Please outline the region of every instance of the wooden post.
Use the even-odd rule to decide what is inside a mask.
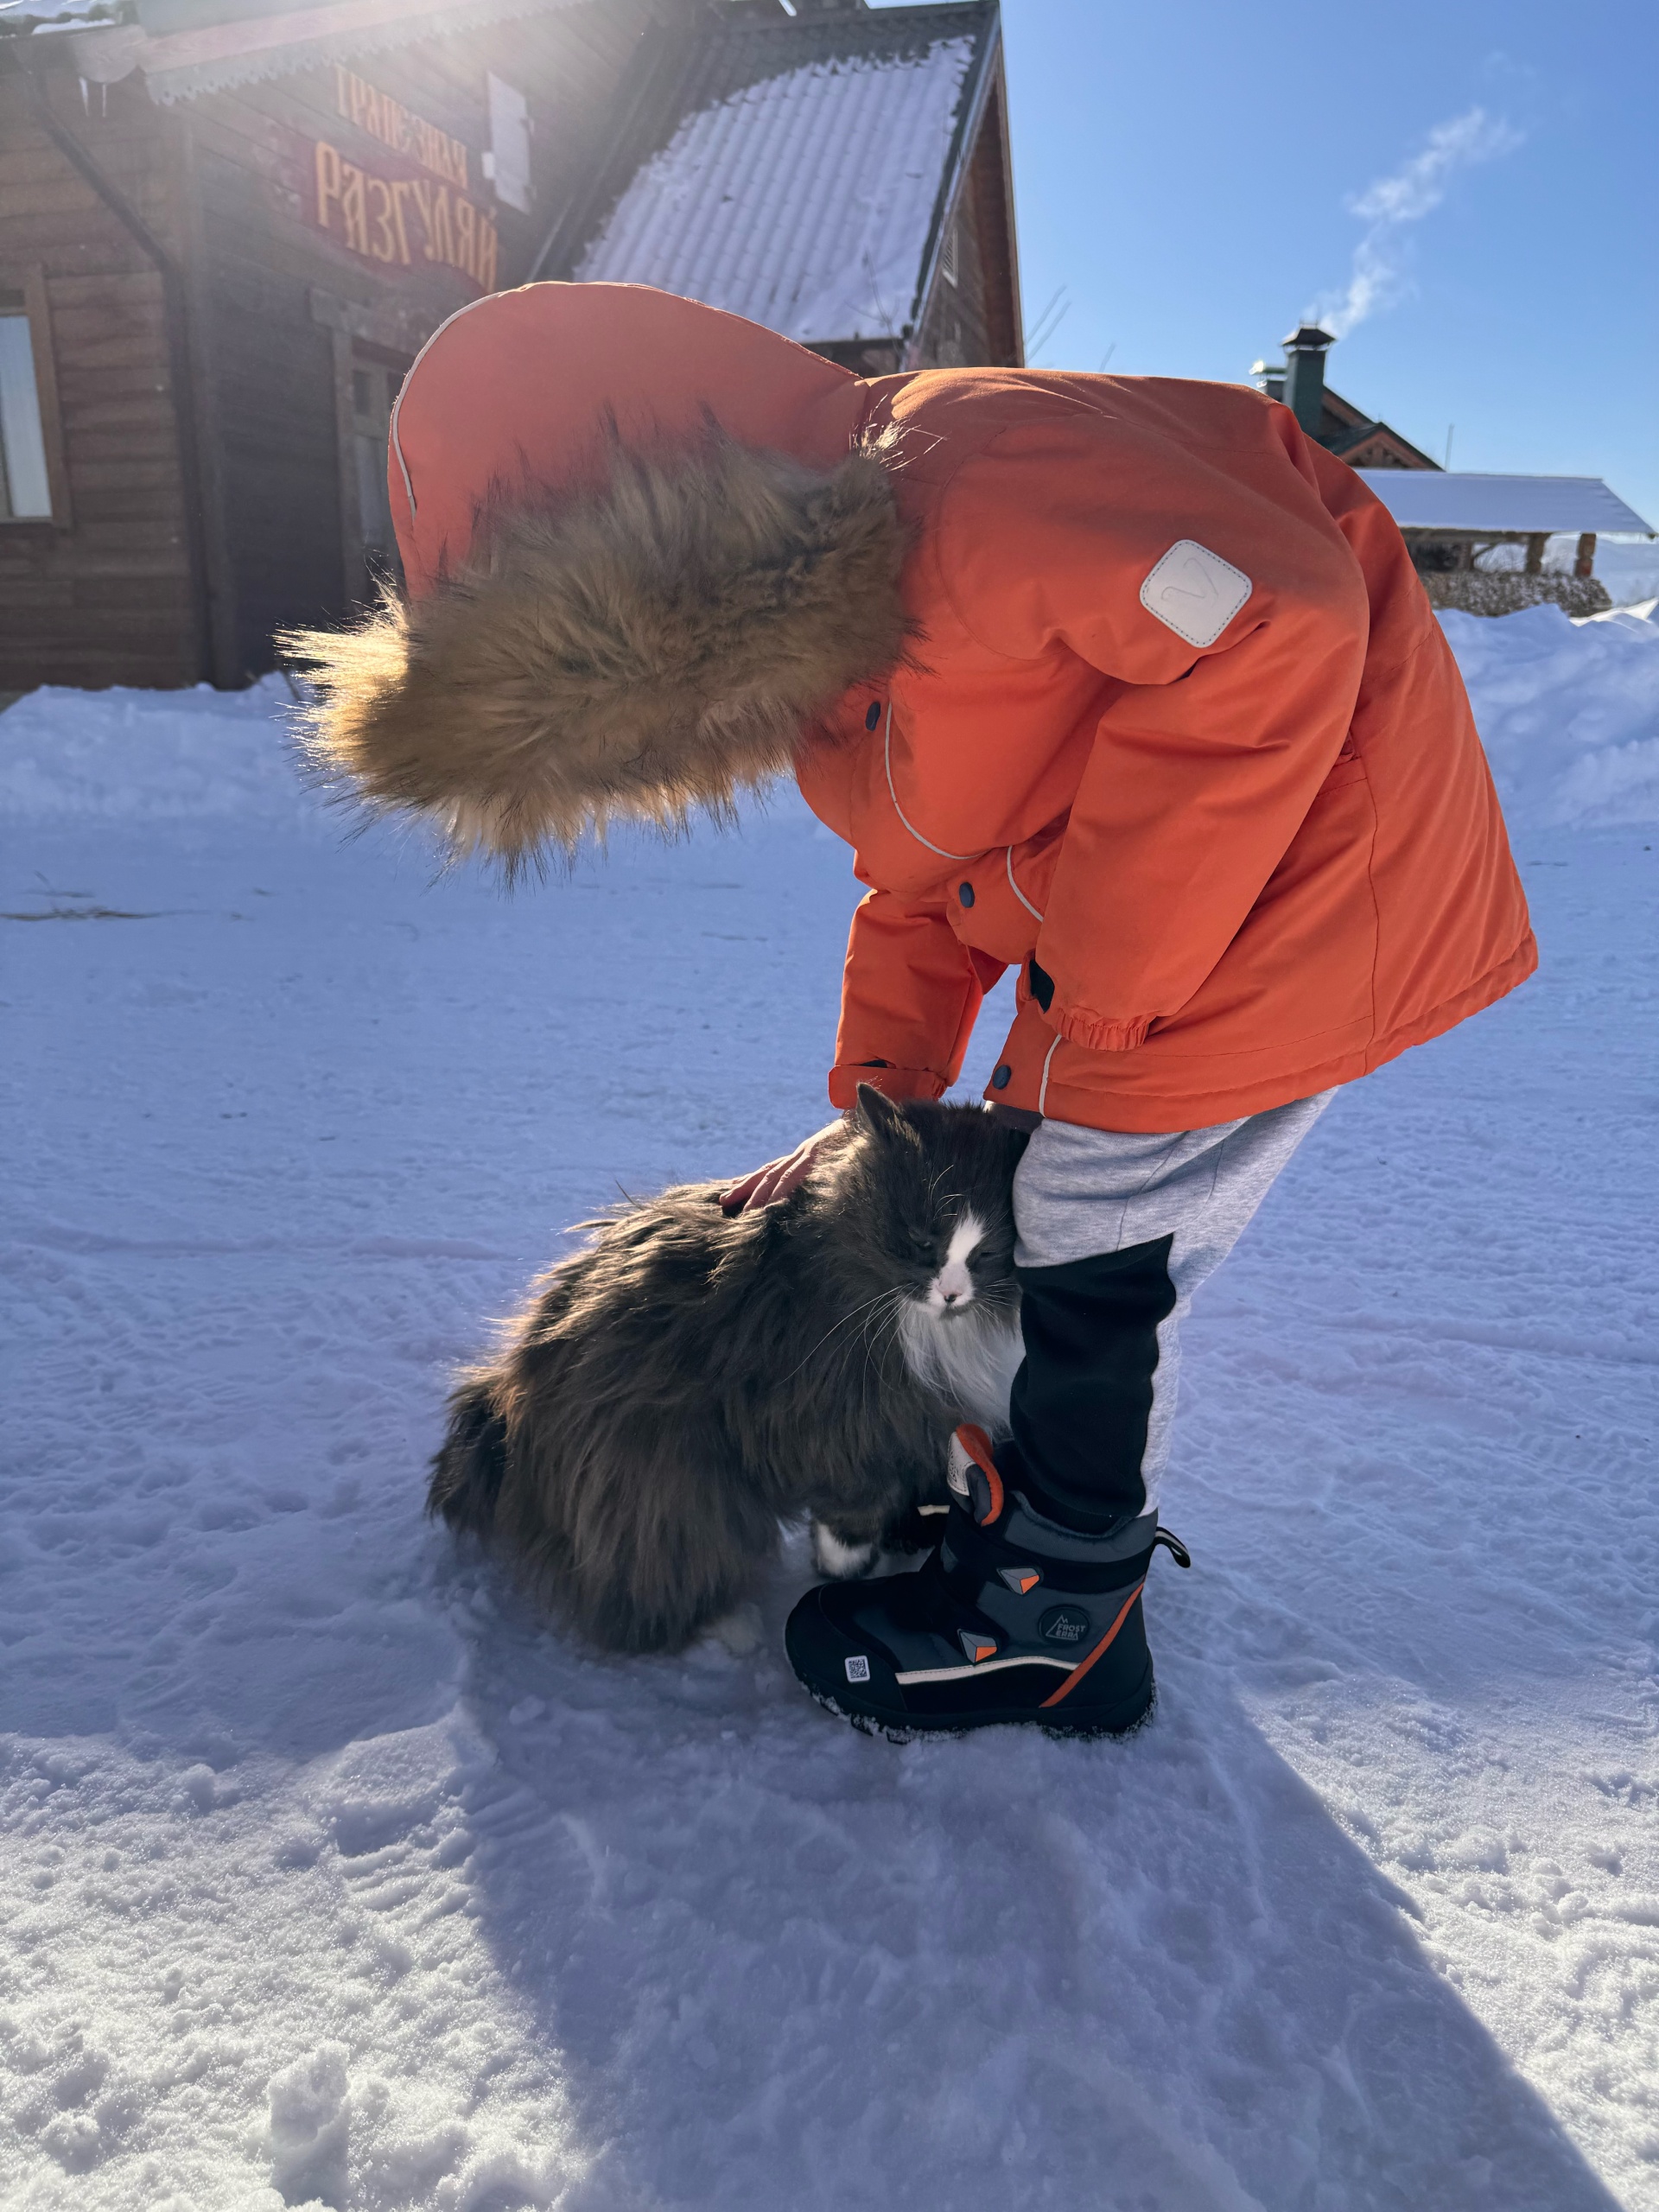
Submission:
[[[1597,538],[1593,531],[1580,534],[1578,543],[1577,552],[1573,573],[1576,577],[1587,578],[1592,575]]]
[[[1534,533],[1528,536],[1524,569],[1525,574],[1535,575],[1542,572],[1544,554],[1547,542],[1547,533]]]

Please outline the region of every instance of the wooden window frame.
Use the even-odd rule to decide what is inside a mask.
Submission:
[[[29,327],[32,355],[52,510],[50,516],[0,516],[0,531],[67,531],[73,527],[45,271],[42,264],[0,264],[0,291],[22,292]]]
[[[375,594],[368,568],[365,523],[360,505],[355,447],[356,424],[352,375],[359,368],[376,366],[406,376],[412,364],[412,354],[334,326],[333,338],[338,483],[343,593],[346,602],[359,608],[371,603]]]

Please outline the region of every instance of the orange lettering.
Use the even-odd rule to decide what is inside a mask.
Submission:
[[[370,240],[370,252],[376,260],[389,262],[397,257],[397,243],[391,219],[393,195],[388,181],[378,176],[371,175],[366,178],[370,217],[375,227]]]
[[[324,142],[318,142],[315,148],[315,181],[318,226],[327,231],[329,226],[330,202],[338,202],[340,195],[340,160],[337,149]]]
[[[354,125],[397,151],[412,156],[435,175],[465,192],[468,186],[467,148],[434,124],[338,62],[334,65],[337,111]]]
[[[414,195],[422,226],[426,257],[432,258],[430,245],[432,232],[432,187],[424,180],[412,180],[409,188]]]
[[[409,181],[397,181],[391,185],[392,216],[396,232],[399,262],[404,266],[410,266],[411,259],[404,214],[404,202],[413,188]]]
[[[346,243],[350,249],[365,256],[369,251],[366,232],[364,171],[353,164],[342,162],[340,204],[345,229]]]
[[[492,292],[497,288],[498,234],[494,222],[486,215],[480,215],[476,260],[476,280],[483,292]]]
[[[440,186],[432,194],[432,206],[429,222],[426,251],[428,259],[452,264],[454,257],[451,230],[449,192],[446,187]]]
[[[465,199],[457,199],[455,205],[455,242],[457,250],[454,258],[454,264],[470,276],[475,276],[475,232],[476,212],[472,203]]]

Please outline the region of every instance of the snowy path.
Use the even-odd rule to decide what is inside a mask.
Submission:
[[[272,746],[270,698],[37,696],[0,721],[7,1238],[0,1287],[8,1364],[0,1543],[0,2204],[90,2212],[276,2212],[282,2204],[686,2212],[1574,2212],[1659,2206],[1659,1502],[1656,1502],[1659,862],[1659,635],[1530,617],[1454,626],[1516,815],[1547,965],[1518,997],[1339,1098],[1198,1314],[1169,1516],[1198,1560],[1150,1593],[1162,1694],[1155,1725],[1124,1746],[1075,1747],[1008,1733],[899,1750],[831,1723],[785,1672],[777,1629],[807,1569],[798,1551],[768,1593],[756,1650],[616,1664],[571,1649],[418,1516],[444,1370],[613,1185],[746,1166],[817,1122],[849,889],[842,851],[792,805],[676,849],[629,842],[565,884],[510,902],[379,835],[350,845],[294,792]]]

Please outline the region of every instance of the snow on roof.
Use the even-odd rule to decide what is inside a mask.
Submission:
[[[125,12],[122,0],[0,0],[0,35],[52,29],[60,26],[79,28],[93,22],[112,22]]]
[[[668,144],[642,164],[577,264],[579,279],[644,282],[742,315],[805,343],[895,337],[914,321],[928,244],[978,45],[973,35],[945,35],[896,54],[866,53],[817,59],[750,83],[683,118]]]
[[[1402,528],[1483,531],[1656,534],[1651,526],[1615,495],[1602,480],[1590,477],[1516,475],[1397,469],[1361,469],[1355,472],[1383,502]]]

